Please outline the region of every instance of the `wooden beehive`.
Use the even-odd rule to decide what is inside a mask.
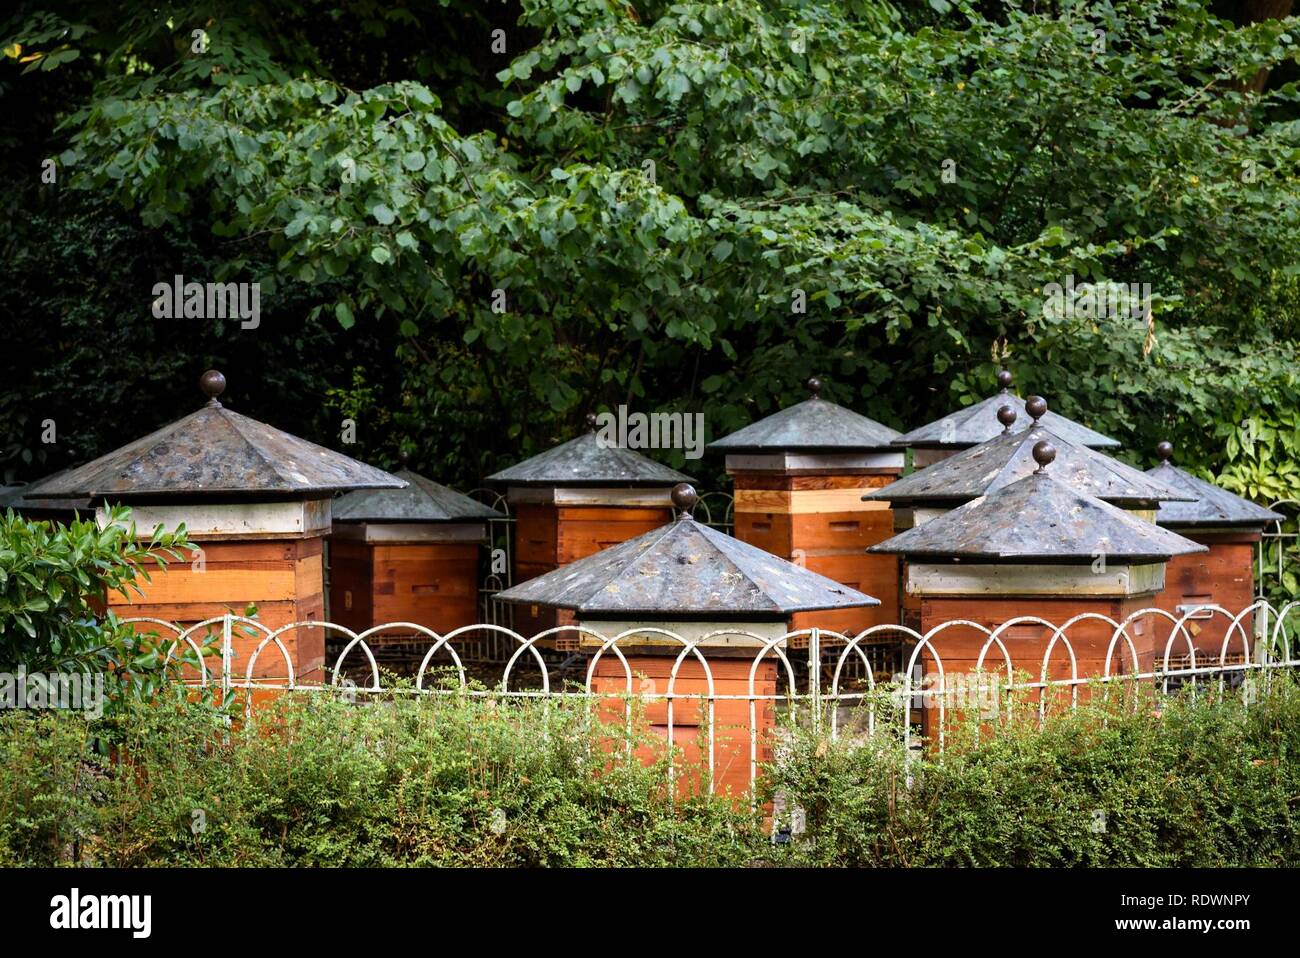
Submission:
[[[1037,617],[1058,626],[1088,613],[1105,615],[1117,623],[1148,606],[1163,587],[1166,564],[1171,557],[1205,551],[1202,547],[1057,479],[1049,468],[1056,456],[1052,443],[1040,438],[1031,450],[1038,470],[915,527],[874,548],[907,557],[907,592],[915,604],[919,631],[926,634],[948,622],[968,621],[991,629],[1020,616]],[[1128,637],[1110,648],[1115,627],[1093,619],[1074,623],[1046,661],[1048,679],[1070,679],[1148,670],[1154,661],[1157,639],[1151,614],[1137,617],[1128,627]],[[974,669],[988,635],[963,624],[936,633],[920,662],[933,681],[941,666],[946,687],[952,688]],[[1035,622],[1013,625],[1001,638],[1019,680],[1039,681],[1053,631]],[[1007,657],[993,644],[984,656],[984,672],[1005,675]],[[937,700],[929,700],[924,716],[932,734]]]
[[[507,498],[514,516],[513,583],[517,585],[664,525],[672,518],[671,488],[690,478],[632,450],[603,443],[592,426],[590,432],[488,477],[490,481],[507,487]],[[565,610],[530,604],[516,608],[515,627],[522,635],[530,636],[559,625],[573,625],[573,617]],[[563,632],[545,644],[569,651],[576,647],[576,637]]]
[[[205,532],[190,533],[199,549],[185,552],[181,561],[168,564],[166,571],[150,570],[152,582],[142,584],[144,596],[109,594],[109,606],[120,618],[150,617],[187,626],[227,613],[253,617],[271,630],[299,622],[324,620],[323,538],[329,522],[329,500],[315,500],[304,503],[283,503],[285,514],[301,511],[310,517],[301,532],[288,532],[262,515],[255,527],[233,518],[222,530],[210,522]],[[324,634],[320,628],[300,628],[285,632],[280,638],[293,665],[295,682],[315,682],[323,680]],[[131,514],[139,529],[151,529],[160,523],[169,528],[192,519],[199,508],[211,516],[214,507],[171,506],[160,508],[136,503]],[[266,635],[257,629],[237,626],[232,632],[232,666],[236,678],[243,678],[250,659]],[[269,645],[258,656],[254,674],[257,679],[281,681],[289,677],[284,655]],[[230,506],[232,517],[245,507]],[[220,635],[220,626],[212,626],[211,635]],[[107,512],[100,512],[101,522],[107,522]]]
[[[1175,557],[1167,569],[1165,587],[1156,598],[1156,605],[1180,618],[1187,614],[1186,633],[1179,631],[1170,651],[1170,660],[1195,654],[1198,665],[1217,661],[1226,654],[1248,656],[1253,647],[1254,621],[1249,615],[1241,619],[1241,630],[1232,629],[1230,619],[1215,611],[1196,611],[1196,607],[1215,605],[1235,616],[1255,602],[1254,570],[1256,550],[1265,527],[1286,518],[1172,466],[1173,445],[1162,441],[1155,450],[1160,463],[1147,474],[1194,497],[1194,501],[1163,503],[1156,516],[1157,523],[1207,547],[1208,552]],[[1155,623],[1162,661],[1167,639],[1175,633],[1174,623],[1159,617]]]
[[[1049,441],[1057,452],[1052,475],[1060,482],[1080,494],[1095,497],[1150,522],[1159,503],[1188,498],[1184,493],[1083,443],[1063,438],[1044,424],[1054,420],[1045,400],[1035,395],[1021,405],[1030,422],[1026,428],[1014,404],[1007,400],[995,410],[983,412],[1000,432],[972,447],[947,450],[944,460],[910,474],[880,490],[869,493],[867,499],[891,503],[896,532],[901,533],[925,524],[958,506],[994,492],[1033,473],[1037,466],[1031,451],[1039,441]],[[903,624],[919,631],[921,624],[919,597],[905,590],[900,604]],[[1070,427],[1066,432],[1092,432],[1077,424],[1055,417]],[[976,424],[963,419],[963,425],[973,432]],[[903,560],[903,579],[906,575],[907,559]]]
[[[611,695],[666,695],[672,668],[688,641],[708,662],[708,673],[692,652],[683,660],[671,693],[687,697],[673,707],[673,744],[684,747],[684,760],[707,759],[707,737],[700,732],[709,674],[713,678],[715,788],[737,794],[749,783],[751,729],[762,755],[768,754],[776,719],[777,659],[771,648],[783,648],[790,615],[822,609],[874,605],[876,600],[695,521],[689,514],[698,497],[684,484],[674,490],[672,499],[681,512],[673,523],[506,590],[499,598],[513,604],[568,608],[584,630],[580,648],[590,654],[599,654],[592,677],[592,690]],[[651,729],[667,737],[667,704],[660,698],[647,701],[646,716]],[[613,723],[622,722],[624,711],[615,698],[601,702],[602,717]],[[605,648],[605,641],[621,635],[615,650]],[[748,691],[751,669],[756,687]],[[719,698],[739,694],[740,700]]]
[[[739,539],[881,600],[878,606],[795,614],[791,623],[794,630],[816,627],[851,637],[872,625],[897,623],[899,615],[899,563],[896,557],[866,553],[867,548],[893,536],[893,521],[888,502],[864,501],[863,496],[886,486],[902,473],[903,452],[891,445],[900,434],[886,426],[820,398],[821,381],[813,379],[808,382],[811,398],[756,422],[710,445],[712,451],[726,453],[726,468],[734,483],[734,533]]]
[[[329,496],[341,490],[403,486],[395,477],[226,409],[216,398],[225,388],[224,376],[210,369],[199,383],[210,401],[200,410],[98,459],[49,480],[41,492],[51,498],[86,498],[96,503],[100,525],[110,522],[108,503],[129,504],[138,535],[147,538],[158,524],[172,530],[182,524],[198,548],[139,584],[144,595],[110,596],[110,605],[120,617],[152,617],[186,626],[229,613],[244,615],[255,605],[255,618],[268,629],[324,617],[323,540],[332,522]],[[320,628],[299,628],[280,636],[289,661],[272,645],[260,652],[253,677],[287,679],[291,665],[296,682],[315,682],[323,680],[324,636]],[[265,633],[247,625],[233,629],[230,668],[235,679],[242,678]]]
[[[330,619],[357,632],[382,624],[405,622],[421,625],[443,634],[480,621],[479,588],[482,545],[488,541],[488,520],[504,518],[494,509],[404,468],[394,475],[408,484],[404,489],[360,490],[346,494],[334,503],[334,525],[330,540]],[[375,641],[402,641],[401,633],[386,632]]]

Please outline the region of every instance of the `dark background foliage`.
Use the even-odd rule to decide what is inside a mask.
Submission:
[[[98,454],[195,408],[197,374],[213,364],[227,372],[232,407],[338,449],[343,418],[357,419],[355,455],[390,467],[405,441],[426,473],[462,485],[574,433],[590,408],[703,411],[714,438],[799,397],[809,374],[827,379],[827,396],[902,429],[986,395],[1002,362],[1061,411],[1126,441],[1129,459],[1146,462],[1157,439],[1174,438],[1182,463],[1218,473],[1243,493],[1265,499],[1297,493],[1297,265],[1300,261],[1295,41],[1289,2],[991,3],[737,0],[732,4],[559,0],[489,3],[454,0],[119,3],[19,0],[0,24],[0,155],[8,228],[0,242],[0,473],[29,480]],[[179,272],[188,279],[261,282],[262,325],[153,319],[151,287]],[[1065,278],[1153,285],[1153,322],[1044,316],[1042,287]],[[41,423],[53,419],[60,441],[41,443]],[[57,159],[57,183],[40,180],[47,158]],[[341,180],[342,159],[356,163],[357,183]],[[206,30],[206,51],[192,52],[193,30]],[[495,289],[506,291],[507,312],[492,311]],[[718,462],[691,469],[716,481]]]

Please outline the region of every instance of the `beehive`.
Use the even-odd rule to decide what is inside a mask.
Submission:
[[[996,437],[1001,431],[996,418],[997,409],[1009,404],[1018,416],[1015,432],[1025,428],[1029,423],[1024,401],[1010,390],[1014,378],[1009,370],[1001,370],[998,375],[999,392],[983,400],[899,436],[895,441],[895,446],[912,450],[912,468],[920,469]],[[1120,442],[1049,410],[1042,419],[1042,426],[1058,437],[1075,445],[1099,450],[1114,449],[1120,447]]]
[[[333,503],[333,530],[330,537],[330,619],[358,632],[384,623],[411,622],[444,633],[479,622],[479,570],[482,547],[488,540],[488,520],[504,518],[498,511],[403,467],[394,475],[408,484],[402,489],[357,490],[343,495]],[[395,641],[400,636],[386,633],[381,640]]]
[[[1120,623],[1129,615],[1149,606],[1163,587],[1166,564],[1171,557],[1205,551],[1205,547],[1074,488],[1048,468],[1057,454],[1050,441],[1039,439],[1032,450],[1037,470],[915,527],[873,548],[908,558],[906,590],[917,602],[919,632],[926,633],[945,622],[966,620],[991,629],[1019,616],[1035,616],[1059,626],[1078,615],[1097,613]],[[1111,655],[1110,674],[1151,668],[1158,642],[1151,615],[1139,616],[1128,628],[1137,662],[1124,639],[1111,649],[1114,627],[1093,619],[1074,624],[1065,635],[1076,660],[1072,671],[1069,648],[1058,641],[1045,667],[1048,680],[1104,675]],[[965,625],[941,631],[921,660],[926,671],[937,675],[940,663],[946,681],[973,671],[988,635]],[[1054,630],[1038,624],[1013,625],[1002,637],[1015,669],[1038,681]],[[1004,673],[1006,659],[992,646],[983,665],[988,672]]]
[[[862,500],[864,494],[885,487],[903,472],[903,452],[892,445],[899,432],[821,397],[821,382],[814,378],[807,382],[811,398],[781,410],[711,444],[709,450],[725,454],[726,469],[734,484],[734,531],[737,538],[864,593],[880,597],[879,606],[797,614],[793,623],[796,630],[815,626],[852,637],[869,626],[899,621],[899,564],[896,557],[868,554],[865,549],[894,535],[892,515],[887,502]]]
[[[1039,441],[1049,441],[1055,450],[1054,479],[1074,491],[1128,510],[1147,521],[1153,520],[1159,503],[1190,498],[1184,493],[1105,454],[1063,438],[1044,426],[1051,414],[1043,397],[1033,396],[1024,405],[1031,422],[1026,429],[1014,407],[1008,402],[989,415],[1003,431],[974,447],[954,452],[951,456],[868,495],[867,499],[888,501],[892,505],[896,531],[901,532],[925,523],[960,505],[995,492],[1033,473],[1037,465],[1031,452]],[[904,590],[902,605],[904,624],[917,628],[920,598]]]
[[[1242,619],[1242,631],[1230,630],[1230,620],[1219,613],[1195,610],[1197,606],[1216,605],[1234,615],[1247,609],[1255,600],[1254,570],[1255,553],[1265,527],[1286,518],[1192,475],[1172,465],[1173,445],[1164,441],[1157,446],[1158,465],[1147,474],[1185,493],[1196,501],[1162,503],[1156,517],[1158,524],[1207,547],[1207,552],[1174,557],[1167,568],[1165,588],[1157,596],[1157,605],[1180,618],[1189,613],[1186,635],[1180,632],[1170,651],[1172,661],[1188,663],[1194,650],[1198,665],[1217,661],[1226,654],[1230,661],[1247,656],[1253,636],[1253,615]],[[1173,634],[1173,623],[1157,619],[1157,632],[1162,640]]]
[[[110,596],[110,605],[122,618],[147,616],[187,625],[230,612],[241,614],[254,604],[258,621],[271,628],[324,617],[323,539],[331,527],[330,495],[346,489],[401,487],[402,480],[225,408],[217,398],[225,389],[225,377],[211,369],[200,380],[209,403],[198,411],[47,483],[42,492],[51,498],[88,498],[95,503],[100,524],[108,523],[108,504],[129,504],[138,534],[146,538],[159,523],[170,530],[183,523],[198,549],[141,584],[144,596]],[[317,627],[287,631],[282,638],[298,681],[313,682],[323,679],[324,637]],[[234,630],[232,667],[240,678],[263,634],[245,629]],[[288,671],[283,657],[272,647],[258,657],[256,677],[285,678]]]
[[[770,757],[771,737],[776,719],[777,658],[770,653],[755,664],[766,642],[780,643],[794,614],[822,609],[875,605],[876,600],[695,521],[689,514],[698,497],[685,483],[672,493],[681,515],[670,524],[507,590],[499,597],[508,602],[571,609],[578,625],[608,638],[627,633],[617,644],[627,663],[626,670],[615,651],[603,651],[592,667],[592,690],[614,696],[627,693],[686,696],[673,709],[673,741],[691,755],[707,758],[699,730],[710,673],[715,696],[744,696],[716,701],[713,712],[715,788],[738,795],[750,781],[750,728],[756,731],[760,763]],[[691,652],[682,660],[672,689],[668,685],[672,667],[686,646],[659,630],[667,630],[693,643],[709,664],[708,674]],[[653,730],[668,737],[668,702],[653,699],[646,715]],[[621,722],[624,711],[613,698],[603,707],[606,719]],[[591,655],[601,651],[602,641],[584,634],[579,646]],[[752,695],[754,723],[749,722]]]
[[[595,416],[588,416],[589,432],[488,477],[488,481],[505,486],[507,499],[514,516],[513,583],[517,585],[661,526],[672,518],[671,488],[690,478],[635,451],[604,442],[595,430]],[[526,637],[572,620],[567,613],[529,604],[517,608],[514,627]],[[566,640],[557,640],[562,649]]]

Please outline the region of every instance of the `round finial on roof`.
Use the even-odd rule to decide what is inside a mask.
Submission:
[[[223,393],[226,387],[226,379],[220,371],[213,369],[208,369],[200,378],[199,384],[202,392],[209,397],[209,406],[218,406],[222,405],[216,398]]]
[[[397,458],[402,467],[406,467],[408,465],[410,458],[410,453],[404,446],[399,448],[397,454]]]
[[[1000,407],[997,412],[997,418],[1004,428],[1004,433],[1010,432],[1012,426],[1018,418],[1015,408],[1008,404]]]
[[[1008,369],[1001,369],[997,375],[997,382],[1003,392],[1008,391],[1013,381],[1013,375]]]
[[[588,412],[585,417],[585,421],[589,429],[595,432],[598,420],[596,413],[592,412]]]
[[[805,384],[810,394],[810,398],[819,398],[820,392],[822,388],[822,382],[819,378],[814,376],[809,378]]]
[[[690,517],[692,511],[699,500],[699,496],[691,484],[683,482],[674,486],[671,492],[671,498],[673,505],[677,508],[679,513],[678,518],[685,518]]]
[[[1028,398],[1025,403],[1025,407],[1027,412],[1035,422],[1035,423],[1045,415],[1048,409],[1046,400],[1040,396],[1035,395]]]
[[[1167,441],[1162,441],[1157,444],[1155,452],[1157,459],[1163,463],[1169,460],[1172,456],[1174,450],[1171,442]]]
[[[1045,472],[1046,467],[1055,460],[1057,453],[1056,447],[1049,440],[1041,440],[1033,446],[1032,453],[1034,459],[1038,464],[1039,468],[1035,472],[1036,474]]]

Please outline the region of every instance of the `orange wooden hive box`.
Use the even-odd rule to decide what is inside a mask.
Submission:
[[[1172,465],[1173,444],[1161,441],[1155,452],[1161,464],[1149,470],[1148,474],[1196,499],[1192,502],[1168,502],[1161,505],[1156,517],[1158,524],[1207,547],[1208,552],[1175,557],[1168,566],[1165,588],[1157,596],[1157,605],[1181,619],[1186,615],[1186,633],[1180,632],[1170,651],[1171,664],[1189,665],[1193,651],[1198,665],[1250,658],[1254,624],[1252,615],[1241,619],[1241,630],[1231,629],[1231,620],[1220,613],[1197,606],[1217,606],[1235,616],[1255,602],[1254,566],[1256,549],[1265,527],[1286,518]],[[1164,638],[1174,633],[1174,622],[1157,621],[1158,633]]]
[[[911,467],[918,470],[994,438],[1002,431],[996,419],[997,409],[1009,404],[1017,414],[1022,430],[1029,422],[1025,401],[1009,390],[1015,378],[1009,370],[1003,369],[996,375],[1000,391],[981,401],[951,413],[899,436],[893,444],[910,452]],[[1057,436],[1073,444],[1097,450],[1111,450],[1119,448],[1120,442],[1056,413],[1048,411],[1042,419],[1042,425]]]
[[[217,398],[226,388],[223,374],[209,369],[199,383],[210,401],[201,409],[130,444],[49,481],[42,495],[94,500],[101,525],[108,521],[108,503],[129,504],[138,534],[146,539],[159,524],[170,530],[182,524],[199,549],[161,571],[151,571],[152,582],[139,582],[144,595],[127,599],[114,593],[109,604],[123,618],[152,617],[186,626],[228,613],[243,614],[251,603],[257,606],[257,620],[271,629],[306,620],[324,618],[323,541],[331,526],[330,496],[339,491],[360,488],[396,488],[405,484],[391,475],[227,409]],[[287,631],[282,637],[297,682],[318,682],[323,679],[324,637],[319,627]],[[237,627],[232,634],[232,672],[240,679],[264,633]],[[287,679],[288,667],[279,650],[268,646],[258,658],[255,678]]]
[[[682,762],[695,768],[683,781],[697,783],[708,762],[708,739],[700,728],[708,723],[708,691],[712,680],[713,778],[715,791],[739,796],[750,786],[753,766],[769,760],[777,717],[778,656],[764,646],[782,647],[792,615],[813,610],[876,605],[872,598],[695,521],[689,513],[699,499],[688,484],[680,484],[671,493],[680,513],[672,523],[506,590],[499,597],[507,602],[572,610],[578,626],[608,640],[618,636],[617,651],[591,633],[582,633],[581,649],[595,657],[589,668],[590,691],[611,696],[601,703],[601,717],[614,724],[624,722],[628,701],[617,696],[649,696],[645,716],[652,731],[669,739],[669,694],[672,693],[671,741],[683,750]],[[656,758],[652,749],[642,751],[643,760]]]
[[[864,501],[863,494],[887,486],[903,471],[903,451],[892,445],[899,432],[819,396],[822,383],[816,378],[808,380],[810,398],[759,420],[709,445],[710,451],[724,453],[727,472],[733,478],[735,537],[855,589],[879,597],[879,606],[838,609],[795,615],[794,629],[817,627],[852,637],[867,627],[899,621],[899,563],[896,557],[868,554],[865,549],[893,535],[893,522],[888,502]]]
[[[875,546],[876,551],[908,557],[906,591],[919,601],[919,630],[924,634],[946,622],[967,621],[991,629],[1020,616],[1033,616],[1061,627],[1077,615],[1100,614],[1120,625],[1131,614],[1150,607],[1163,586],[1166,563],[1173,556],[1205,551],[1205,547],[1074,488],[1049,468],[1057,454],[1052,442],[1040,438],[1031,449],[1037,470]],[[1154,661],[1158,641],[1150,613],[1137,617],[1126,629],[1133,646],[1122,637],[1112,646],[1116,626],[1090,619],[1072,625],[1044,661],[1056,630],[1034,622],[1013,626],[1000,636],[1017,681],[1064,680],[1148,670]],[[964,624],[939,631],[919,657],[923,681],[933,681],[942,672],[946,690],[960,689],[959,677],[974,672],[989,635]],[[985,652],[984,672],[1006,679],[1006,657],[995,643]],[[924,718],[931,732],[938,696],[928,700]]]
[[[513,580],[516,585],[633,538],[667,523],[672,517],[671,488],[690,478],[633,450],[616,445],[597,432],[595,415],[588,415],[589,432],[488,477],[488,481],[506,487],[507,500],[515,518],[513,546]],[[573,621],[570,613],[529,602],[516,609],[514,628],[526,637]],[[563,633],[547,644],[570,649],[571,638]]]
[[[357,632],[386,623],[410,622],[443,633],[479,622],[479,570],[482,547],[488,540],[488,522],[505,516],[488,506],[405,468],[394,474],[408,485],[402,489],[357,490],[343,495],[333,503],[334,526],[330,538],[330,619]]]
[[[1009,400],[995,410],[984,409],[1000,432],[975,446],[951,452],[946,458],[867,495],[867,499],[888,501],[892,507],[896,533],[921,525],[967,502],[983,497],[1033,473],[1037,466],[1031,453],[1036,443],[1047,439],[1056,451],[1053,477],[1077,493],[1095,497],[1151,522],[1160,503],[1190,498],[1171,486],[1086,445],[1069,440],[1045,425],[1054,419],[1042,397],[1032,396],[1024,404],[1024,418]],[[902,623],[920,631],[921,611],[919,594],[904,589],[902,600]],[[904,558],[904,581],[908,560]]]

